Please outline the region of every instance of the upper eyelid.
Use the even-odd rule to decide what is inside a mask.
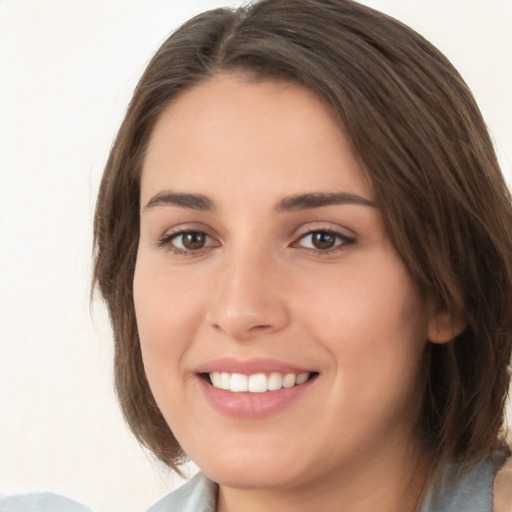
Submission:
[[[159,238],[169,237],[167,236],[177,235],[181,233],[192,232],[199,232],[204,233],[209,236],[213,238],[216,236],[212,233],[214,230],[203,224],[199,223],[182,223],[171,227],[167,227],[162,233]]]
[[[329,232],[334,234],[338,234],[343,237],[354,239],[358,236],[356,232],[348,227],[335,224],[328,222],[316,221],[304,224],[296,230],[293,236],[296,239],[314,232],[323,231]]]
[[[312,229],[314,230],[309,230],[295,238],[291,245],[295,246],[299,244],[301,240],[303,240],[314,233],[323,232],[331,234],[336,237],[340,237],[341,241],[338,245],[344,245],[347,243],[352,243],[356,241],[356,239],[354,236],[350,236],[336,230],[324,229]]]
[[[164,230],[159,234],[155,234],[152,243],[158,247],[162,247],[171,244],[173,240],[181,235],[188,233],[204,233],[209,239],[215,240],[215,237],[203,226],[199,227],[191,225],[186,225],[181,224],[168,228]]]
[[[317,228],[310,228],[306,230],[305,230],[298,236],[305,236],[313,233],[320,232],[325,232],[335,234],[339,234],[339,235],[348,237],[348,235],[343,230],[335,228],[325,227],[319,227]]]
[[[193,233],[201,233],[205,235],[210,239],[214,240],[217,239],[205,230],[201,229],[186,228],[182,228],[175,231],[171,231],[167,230],[160,239],[165,239],[169,241],[182,235]]]
[[[178,229],[174,232],[167,232],[156,240],[155,244],[158,248],[162,248],[177,255],[190,256],[199,255],[208,251],[220,245],[220,243],[213,237],[204,231],[197,229]],[[193,249],[181,248],[174,244],[174,239],[189,233],[204,233],[211,243],[206,244],[205,246],[197,249]]]
[[[338,237],[344,240],[353,239],[353,237],[351,237],[339,231],[324,229],[318,229],[314,230],[308,231],[298,237],[298,240],[303,239],[316,233],[327,233],[334,236]]]

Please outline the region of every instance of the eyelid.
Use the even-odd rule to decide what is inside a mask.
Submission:
[[[301,227],[295,235],[291,244],[291,247],[295,247],[323,255],[327,255],[337,251],[345,249],[347,246],[356,242],[356,236],[350,229],[339,226],[334,226],[331,224],[326,224],[319,222],[315,222]],[[300,242],[312,234],[321,232],[328,233],[342,240],[331,248],[325,249],[320,249],[309,247],[304,247],[300,245]]]
[[[213,238],[208,234],[202,231],[196,230],[192,230],[188,229],[186,230],[181,230],[174,233],[170,233],[166,235],[161,239],[158,242],[158,244],[169,242],[180,237],[181,236],[189,234],[201,234],[205,235],[207,239],[213,240]],[[212,244],[208,244],[209,247]]]
[[[155,237],[159,238],[158,240],[182,233],[191,232],[201,232],[213,238],[216,238],[212,233],[212,229],[208,226],[204,224],[196,222],[192,222],[188,223],[186,222],[184,223],[180,223],[173,226],[167,227],[160,232],[163,233],[159,235],[155,233]]]
[[[301,225],[295,232],[293,236],[295,240],[299,239],[302,236],[315,232],[322,231],[329,232],[334,234],[338,234],[344,238],[351,239],[357,239],[357,235],[354,231],[344,226],[343,226],[329,222],[314,221]]]
[[[155,241],[155,245],[160,248],[162,248],[179,255],[196,255],[204,253],[212,248],[220,245],[220,243],[216,237],[212,234],[210,229],[204,225],[192,224],[181,224],[168,229],[159,237]],[[210,242],[203,247],[195,250],[193,249],[183,249],[174,245],[172,243],[175,238],[188,233],[200,233],[205,235]]]

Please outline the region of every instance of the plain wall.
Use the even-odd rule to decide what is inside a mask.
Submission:
[[[226,0],[33,1],[0,0],[0,495],[47,489],[73,497],[97,511],[141,511],[181,481],[170,475],[142,451],[124,425],[113,393],[111,332],[102,306],[96,306],[91,316],[89,297],[92,215],[100,177],[112,141],[137,80],[152,54],[174,28],[192,15],[208,8],[242,3]],[[446,53],[470,85],[490,127],[507,180],[512,184],[512,0],[369,0],[364,3],[395,16],[419,31]]]

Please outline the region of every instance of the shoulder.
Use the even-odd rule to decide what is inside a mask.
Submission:
[[[503,456],[495,457],[491,455],[483,459],[469,463],[458,464],[454,463],[447,464],[439,472],[431,487],[419,512],[493,512],[493,501],[492,490],[496,472],[503,465]],[[498,512],[512,512],[506,509]]]
[[[18,495],[0,498],[0,512],[91,512],[88,508],[77,502],[68,498],[52,493],[39,493],[35,494],[30,494]]]
[[[512,512],[512,457],[509,457],[498,471],[494,481],[493,498],[494,508],[494,512]]]
[[[181,512],[215,512],[216,508],[218,489],[217,485],[202,473],[198,473],[193,478],[183,485],[160,500],[147,510],[147,512],[173,512],[178,510]]]

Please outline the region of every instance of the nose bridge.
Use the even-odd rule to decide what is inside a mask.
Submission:
[[[216,289],[214,290],[208,316],[209,323],[231,337],[240,340],[249,339],[264,333],[270,333],[284,328],[289,323],[289,315],[280,276],[279,265],[269,249],[252,243],[238,245],[227,250],[222,262],[222,267],[215,280]]]

